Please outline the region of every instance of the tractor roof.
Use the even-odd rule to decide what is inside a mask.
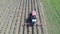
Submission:
[[[33,16],[36,15],[36,11],[33,10],[32,13]]]

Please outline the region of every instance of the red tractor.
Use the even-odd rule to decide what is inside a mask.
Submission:
[[[32,12],[31,19],[31,23],[34,23],[32,24],[36,23],[36,11],[33,10]]]
[[[30,22],[26,25],[34,25],[36,22],[37,21],[36,16],[36,11],[33,10],[29,15],[28,18],[28,22]]]

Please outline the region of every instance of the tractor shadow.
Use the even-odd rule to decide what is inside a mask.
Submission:
[[[32,27],[33,25],[32,26],[30,18],[27,18],[25,24],[28,28],[28,26]]]
[[[28,18],[26,18],[25,23],[26,26],[33,26],[31,20],[31,18],[32,14],[29,14]]]

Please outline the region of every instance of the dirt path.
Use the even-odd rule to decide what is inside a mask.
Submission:
[[[43,0],[38,1],[40,2],[40,6],[41,10],[40,12],[42,21],[43,28],[44,30],[44,34],[48,34],[47,26],[45,17],[43,7]]]

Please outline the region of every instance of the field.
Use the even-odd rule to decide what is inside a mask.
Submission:
[[[43,0],[43,4],[45,16],[46,18],[47,26],[48,30],[47,28],[49,34],[60,34],[60,0]]]
[[[0,34],[46,34],[47,32],[48,34],[60,34],[60,0],[0,0]],[[28,15],[32,10],[35,10],[37,12],[37,15],[36,16],[37,16],[37,23],[36,23],[34,26],[31,27],[29,26],[28,28],[27,26],[24,26],[27,17],[28,18]],[[44,10],[41,8],[44,7]],[[43,2],[43,6],[42,6],[42,2]],[[45,23],[45,19],[46,19],[46,23]],[[47,26],[47,30],[45,26]],[[38,26],[35,25],[38,24]],[[43,11],[45,12],[43,13]],[[44,15],[44,14],[46,14]],[[45,28],[44,27],[45,27]]]
[[[41,0],[0,0],[0,34],[46,34],[47,31],[45,30],[44,25],[45,27],[44,21],[45,23],[44,19],[44,15],[43,17],[44,12],[43,14],[42,4]],[[37,20],[35,24],[33,26],[27,25],[29,26],[24,25],[29,23],[28,17],[31,11],[32,13],[33,10],[35,10],[37,14],[36,15]]]

